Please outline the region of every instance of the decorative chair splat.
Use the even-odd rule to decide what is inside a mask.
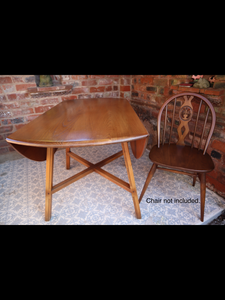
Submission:
[[[178,128],[177,128],[179,139],[177,143],[177,145],[185,145],[184,140],[186,136],[189,132],[189,128],[188,124],[191,119],[193,115],[193,107],[191,103],[191,102],[194,97],[195,96],[191,96],[188,100],[187,96],[182,97],[185,99],[185,100],[179,111],[179,115],[180,123]],[[183,126],[185,129],[183,133],[182,134],[182,130]]]

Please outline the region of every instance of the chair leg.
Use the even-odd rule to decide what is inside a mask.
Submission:
[[[139,199],[139,203],[140,203],[145,192],[155,172],[157,167],[157,164],[154,163],[152,166],[148,175],[142,191]]]
[[[193,186],[195,186],[196,180],[197,175],[194,175],[193,178]]]
[[[200,183],[200,188],[201,204],[201,220],[203,223],[204,219],[204,213],[205,201],[206,185],[206,174],[204,173],[199,173]]]

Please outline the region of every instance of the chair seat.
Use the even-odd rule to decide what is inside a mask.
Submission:
[[[214,168],[214,164],[208,152],[203,155],[203,150],[199,150],[196,148],[192,148],[189,146],[181,146],[174,144],[165,144],[160,146],[160,148],[156,145],[152,148],[150,152],[149,157],[152,162],[163,166],[170,167],[175,169],[196,172],[211,172]]]

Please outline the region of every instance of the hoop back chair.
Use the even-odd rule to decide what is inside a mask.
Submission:
[[[214,164],[211,157],[206,151],[210,140],[214,130],[216,119],[216,115],[213,107],[209,100],[201,95],[194,93],[180,93],[169,98],[160,108],[157,120],[157,130],[158,144],[153,147],[150,152],[149,157],[153,164],[148,175],[139,199],[140,202],[156,170],[157,169],[164,170],[181,174],[188,175],[193,177],[193,187],[195,184],[197,175],[200,181],[201,214],[200,218],[203,223],[204,217],[205,198],[206,186],[206,173],[211,172],[214,168]],[[170,141],[175,139],[174,127],[177,127],[178,139],[176,143]],[[190,143],[184,141],[185,137],[189,137]],[[170,124],[169,134],[165,127]],[[164,124],[160,123],[164,113]],[[161,125],[163,130],[161,136]],[[212,124],[207,125],[207,121]],[[184,100],[183,104],[181,106],[182,100]],[[208,116],[211,111],[211,117]],[[168,137],[168,143],[165,142]]]

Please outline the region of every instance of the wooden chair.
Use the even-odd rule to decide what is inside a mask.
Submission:
[[[210,101],[201,95],[194,93],[182,93],[171,97],[163,104],[159,112],[157,120],[157,127],[158,145],[153,146],[150,152],[149,157],[153,164],[148,175],[139,199],[139,204],[156,170],[157,169],[169,171],[181,174],[189,175],[193,177],[193,187],[196,181],[196,176],[198,176],[200,180],[201,212],[201,220],[203,223],[204,217],[205,196],[206,186],[206,173],[212,171],[214,168],[214,164],[210,156],[206,151],[215,127],[216,117],[214,109]],[[174,127],[177,127],[178,139],[176,143],[172,143],[171,139],[175,140],[174,133]],[[161,127],[161,120],[163,113],[164,110],[164,125],[162,134],[162,138],[160,135]],[[189,137],[190,143],[184,142],[185,136]],[[169,123],[170,127],[169,134],[166,129],[167,122]],[[205,140],[204,148],[202,151],[201,147]],[[211,122],[211,126],[207,124],[207,120]],[[168,137],[168,143],[164,142]],[[209,117],[209,113],[211,110],[211,117]]]

